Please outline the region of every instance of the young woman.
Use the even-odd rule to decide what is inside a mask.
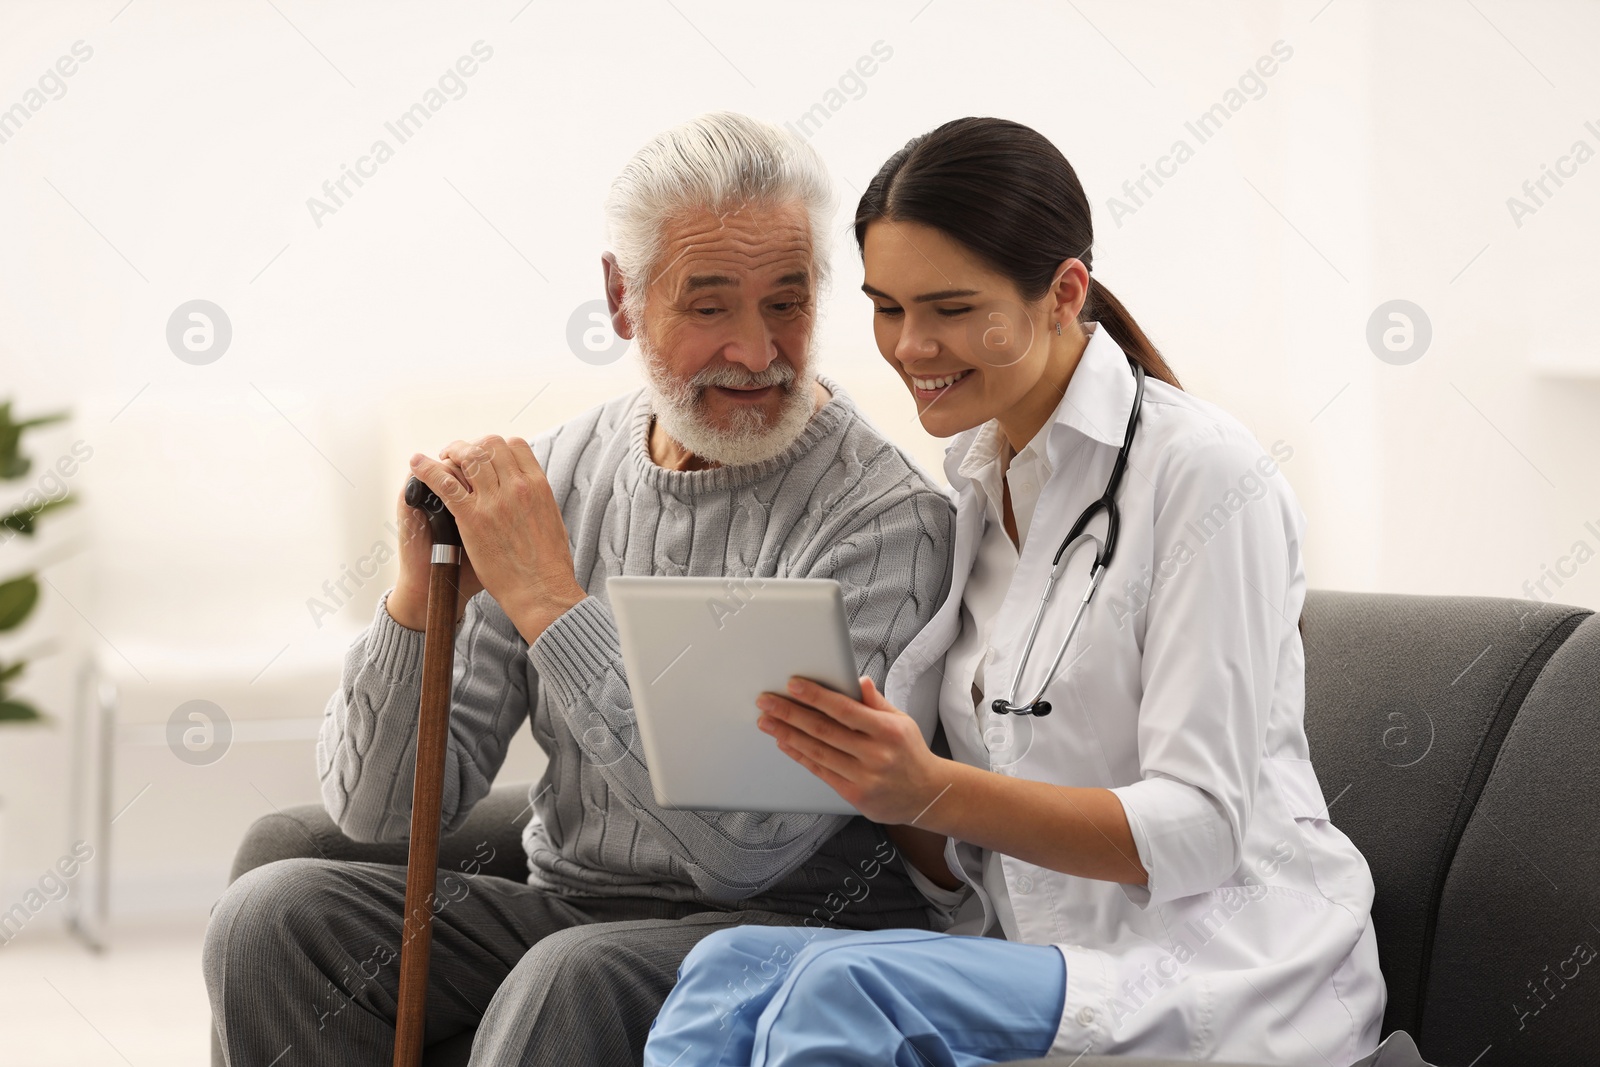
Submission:
[[[959,503],[951,596],[889,672],[884,699],[865,679],[860,703],[795,678],[786,694],[763,695],[761,725],[780,747],[891,832],[920,885],[954,922],[948,932],[745,927],[714,933],[690,954],[651,1034],[647,1064],[968,1064],[1085,1053],[1345,1067],[1376,1048],[1386,999],[1369,912],[1374,886],[1364,858],[1330,821],[1303,730],[1303,515],[1276,464],[1292,451],[1268,452],[1229,414],[1188,394],[1121,303],[1093,277],[1090,208],[1071,165],[1046,138],[1012,121],[967,117],[916,138],[887,161],[861,199],[855,224],[880,352],[909,387],[925,429],[952,440],[944,466]],[[840,900],[871,891],[861,879]]]

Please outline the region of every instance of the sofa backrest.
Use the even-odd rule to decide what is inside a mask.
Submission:
[[[1488,1045],[1494,1048],[1478,1067],[1496,1063],[1562,1067],[1600,1062],[1600,617],[1588,617],[1555,652],[1517,712],[1457,849],[1441,899],[1421,1033],[1440,1061],[1468,1063]]]
[[[1311,591],[1304,612],[1307,735],[1331,820],[1363,851],[1375,879],[1373,920],[1389,997],[1382,1033],[1404,1028],[1430,1062],[1468,1063],[1493,1041],[1467,1035],[1517,1033],[1511,1001],[1525,976],[1491,953],[1479,934],[1488,927],[1524,948],[1529,980],[1571,956],[1585,914],[1600,922],[1600,909],[1573,910],[1582,893],[1594,901],[1600,794],[1595,793],[1595,680],[1600,669],[1600,625],[1586,609],[1498,598],[1414,596]],[[1587,884],[1554,891],[1496,826],[1509,833],[1538,834],[1545,870],[1588,870]],[[1520,1056],[1478,1063],[1575,1063],[1579,1060]],[[1571,709],[1587,698],[1588,742],[1572,737],[1584,719]],[[1589,859],[1553,858],[1556,845],[1579,849],[1583,841]],[[1554,1022],[1549,1047],[1577,1050]],[[1550,719],[1565,723],[1559,744],[1541,728]],[[1558,809],[1540,799],[1555,790],[1569,799]],[[1600,973],[1580,976],[1590,984],[1600,991]],[[1589,929],[1590,943],[1600,946],[1600,931]],[[1567,647],[1583,623],[1583,639]],[[1542,676],[1554,661],[1561,671]],[[1588,698],[1578,695],[1587,677]]]

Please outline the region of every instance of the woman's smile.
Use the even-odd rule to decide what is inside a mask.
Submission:
[[[916,400],[929,402],[938,399],[968,379],[974,371],[970,368],[939,376],[915,376],[907,373]]]

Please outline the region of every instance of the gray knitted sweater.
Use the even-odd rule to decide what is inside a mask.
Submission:
[[[489,789],[514,734],[530,716],[535,740],[550,757],[546,773],[529,789],[534,815],[523,834],[533,886],[571,896],[643,896],[820,916],[842,926],[925,926],[934,921],[880,827],[860,817],[667,810],[655,804],[604,582],[615,574],[834,578],[841,583],[858,667],[882,686],[888,666],[935,610],[948,591],[953,507],[908,458],[871,426],[836,382],[821,378],[832,395],[788,451],[766,463],[688,472],[669,471],[650,460],[646,441],[651,409],[642,389],[590,410],[532,442],[562,510],[579,581],[590,595],[528,645],[487,591],[471,599],[456,635],[451,723],[443,799],[444,829],[455,829]],[[341,683],[326,707],[316,752],[322,795],[330,816],[350,838],[362,841],[400,841],[408,836],[424,635],[390,619],[383,597],[371,624],[346,652]]]

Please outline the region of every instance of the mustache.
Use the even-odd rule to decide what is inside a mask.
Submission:
[[[769,386],[790,387],[797,376],[795,369],[787,361],[776,360],[760,372],[752,372],[745,368],[725,363],[718,366],[704,368],[689,379],[688,386],[696,391],[697,395],[710,387],[758,388]]]

